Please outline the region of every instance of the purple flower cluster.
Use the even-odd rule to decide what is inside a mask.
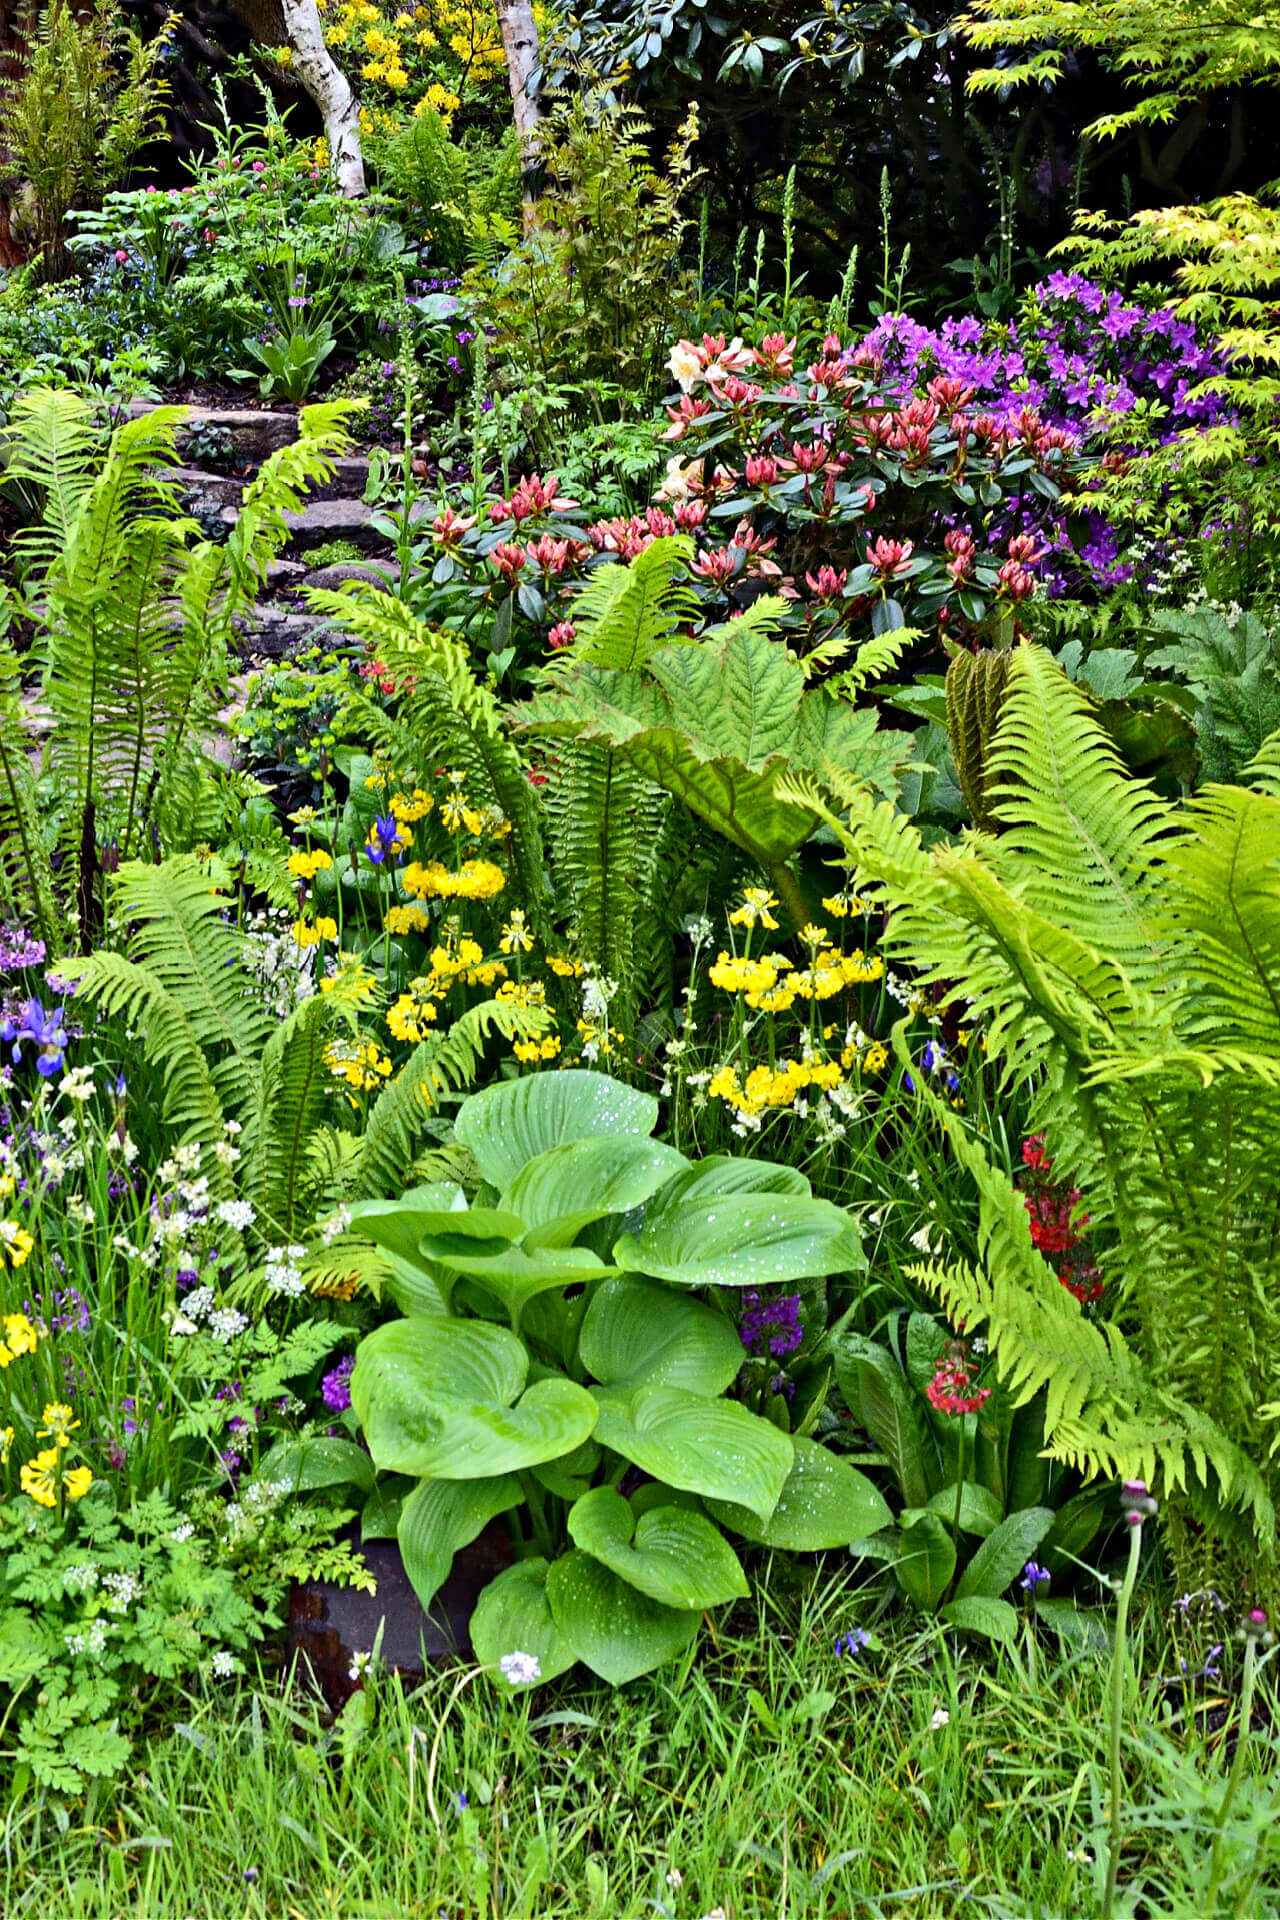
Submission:
[[[0,926],[0,974],[7,974],[42,965],[46,957],[46,944],[19,925]]]
[[[354,1357],[348,1356],[323,1377],[321,1385],[322,1400],[332,1412],[344,1412],[351,1404],[349,1381],[354,1365]]]
[[[744,1291],[739,1329],[742,1342],[747,1351],[758,1358],[767,1355],[780,1358],[795,1351],[803,1341],[803,1329],[800,1316],[801,1298],[800,1294],[786,1294],[771,1298],[755,1288]]]

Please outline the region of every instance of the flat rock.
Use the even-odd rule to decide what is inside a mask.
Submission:
[[[307,572],[302,583],[305,587],[333,590],[350,581],[366,582],[390,591],[396,570],[390,561],[384,563],[345,561],[321,567]]]
[[[332,478],[309,489],[309,498],[313,500],[358,499],[362,496],[369,477],[370,463],[367,454],[337,455],[333,460],[334,473]]]
[[[292,548],[304,550],[338,539],[343,539],[367,552],[386,546],[385,538],[372,525],[374,510],[359,499],[308,500],[299,512],[284,515]],[[223,509],[220,517],[227,526],[235,526],[236,508],[228,507]]]
[[[296,410],[206,408],[192,405],[176,428],[175,440],[180,452],[186,453],[196,443],[201,461],[215,460],[228,467],[260,464],[269,454],[297,439],[298,421]],[[137,418],[154,411],[158,403],[142,400],[128,402],[128,417]]]

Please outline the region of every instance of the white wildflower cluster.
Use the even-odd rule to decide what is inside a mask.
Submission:
[[[232,1653],[224,1648],[214,1652],[210,1660],[210,1671],[214,1678],[229,1678],[237,1672],[239,1664]]]
[[[206,1284],[190,1290],[170,1323],[170,1332],[177,1337],[190,1336],[200,1331],[202,1323],[205,1331],[220,1344],[226,1344],[240,1335],[249,1325],[249,1318],[236,1308],[217,1306],[213,1289]]]
[[[93,1069],[91,1065],[79,1065],[64,1072],[59,1085],[60,1093],[80,1106],[86,1103],[92,1098],[94,1088]]]
[[[294,1299],[306,1292],[301,1271],[297,1263],[305,1257],[306,1249],[304,1245],[290,1245],[286,1247],[275,1247],[268,1250],[264,1272],[264,1282],[269,1292]]]
[[[329,1246],[350,1228],[352,1221],[352,1216],[348,1208],[342,1206],[327,1220],[320,1227],[320,1240],[325,1247]]]
[[[288,1481],[256,1480],[243,1489],[239,1499],[226,1505],[223,1514],[225,1525],[224,1544],[237,1545],[257,1534],[263,1520],[281,1504],[293,1491]]]
[[[108,1596],[106,1603],[109,1612],[119,1616],[125,1614],[141,1594],[143,1584],[136,1573],[123,1569],[117,1569],[108,1572],[102,1576],[101,1587]]]
[[[99,1572],[98,1567],[92,1562],[72,1564],[63,1569],[62,1579],[65,1592],[69,1594],[85,1594],[93,1591],[98,1584]]]
[[[108,1622],[101,1616],[97,1616],[88,1625],[84,1632],[68,1631],[64,1637],[67,1650],[74,1656],[86,1655],[92,1659],[100,1658],[105,1649],[109,1635]]]
[[[500,1656],[498,1663],[499,1670],[508,1683],[514,1686],[531,1685],[542,1677],[538,1656],[517,1650]]]
[[[255,1210],[250,1202],[237,1199],[221,1201],[216,1210],[218,1221],[238,1232],[244,1232],[255,1220]]]
[[[348,1668],[348,1678],[354,1682],[360,1682],[374,1665],[374,1656],[372,1651],[364,1651],[358,1650],[354,1652]]]
[[[182,1544],[193,1538],[195,1533],[195,1527],[189,1522],[183,1522],[173,1529],[169,1536],[170,1541],[176,1544]]]
[[[264,912],[251,917],[246,928],[246,944],[258,993],[264,1008],[277,1019],[284,1019],[317,991],[315,963],[317,948],[302,948],[293,936],[290,915]]]

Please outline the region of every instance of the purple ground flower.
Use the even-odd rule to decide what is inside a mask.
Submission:
[[[333,1369],[323,1377],[321,1388],[322,1398],[326,1406],[335,1412],[345,1411],[351,1404],[349,1381],[354,1365],[353,1356],[347,1356]]]
[[[768,1355],[780,1358],[796,1350],[802,1344],[803,1330],[800,1318],[801,1295],[787,1294],[770,1298],[755,1288],[744,1291],[739,1330],[743,1345],[756,1357]]]

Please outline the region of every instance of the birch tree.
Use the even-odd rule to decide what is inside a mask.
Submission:
[[[292,55],[291,68],[322,114],[332,164],[340,191],[351,197],[363,196],[366,186],[359,127],[359,107],[352,86],[325,44],[322,22],[316,0],[281,0],[285,32]]]

